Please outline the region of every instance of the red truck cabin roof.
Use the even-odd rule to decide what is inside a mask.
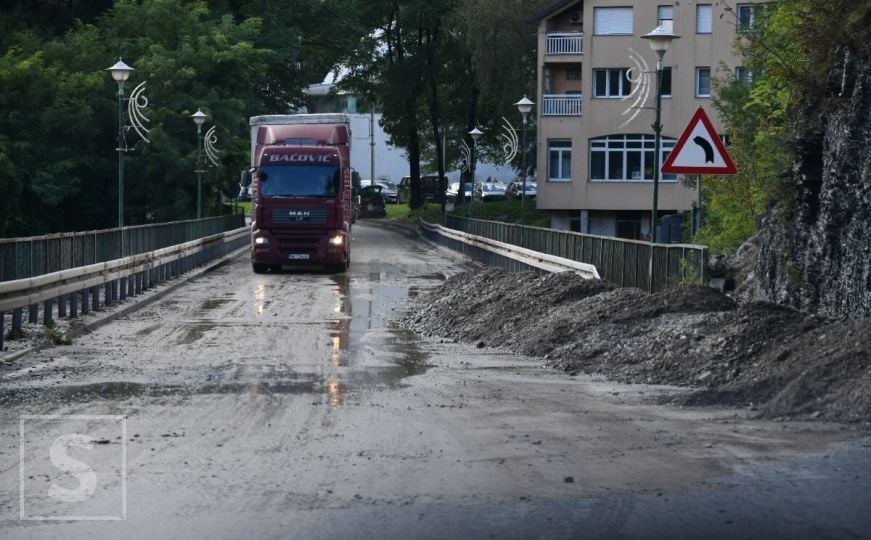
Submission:
[[[259,126],[257,133],[257,145],[299,145],[301,140],[308,145],[323,145],[336,146],[348,144],[348,129],[346,125],[328,124],[292,124],[288,125],[269,125]]]

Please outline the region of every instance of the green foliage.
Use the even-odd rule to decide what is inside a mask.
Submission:
[[[786,142],[802,130],[815,129],[815,119],[807,119],[800,109],[808,104],[818,104],[832,97],[831,75],[834,68],[844,63],[844,50],[867,50],[871,41],[871,0],[833,0],[825,2],[814,0],[780,0],[758,6],[753,26],[740,34],[735,46],[753,77],[752,84],[745,86],[731,77],[716,82],[714,105],[723,120],[731,143],[729,151],[738,167],[738,175],[731,177],[705,177],[702,184],[705,207],[703,230],[696,241],[708,244],[713,252],[731,252],[755,232],[758,219],[772,205],[779,202],[782,213],[791,211],[793,194],[790,184],[780,179],[780,174],[788,169],[792,158]]]
[[[341,7],[339,0],[271,2],[265,0],[237,1],[132,0],[102,1],[17,0],[0,6],[3,52],[0,58],[0,186],[0,236],[18,236],[115,226],[117,213],[117,86],[105,69],[120,57],[135,69],[124,89],[127,98],[138,83],[145,81],[150,145],[142,144],[131,130],[126,137],[131,150],[125,157],[125,213],[127,224],[192,218],[196,211],[196,181],[197,129],[188,116],[199,108],[210,115],[203,131],[215,124],[221,165],[203,175],[204,214],[223,212],[218,195],[236,195],[238,172],[248,164],[248,116],[287,112],[291,103],[301,101],[302,87],[322,78],[345,44],[356,36],[349,31],[340,32],[348,23],[336,14]]]
[[[46,336],[53,345],[60,346],[67,346],[72,345],[72,338],[60,330],[53,324],[47,324],[45,327]]]

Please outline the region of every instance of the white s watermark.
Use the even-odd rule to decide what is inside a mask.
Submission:
[[[126,520],[126,417],[106,415],[22,415],[20,419],[20,520]]]

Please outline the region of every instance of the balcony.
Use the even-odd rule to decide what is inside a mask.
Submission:
[[[546,55],[583,55],[583,33],[579,32],[555,32],[546,34]]]
[[[557,95],[551,94],[542,95],[542,101],[541,110],[543,116],[582,116],[582,94]]]

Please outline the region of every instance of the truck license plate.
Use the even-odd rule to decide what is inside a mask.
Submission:
[[[306,253],[301,253],[297,254],[289,254],[288,257],[289,260],[308,260],[310,257],[310,255]]]

